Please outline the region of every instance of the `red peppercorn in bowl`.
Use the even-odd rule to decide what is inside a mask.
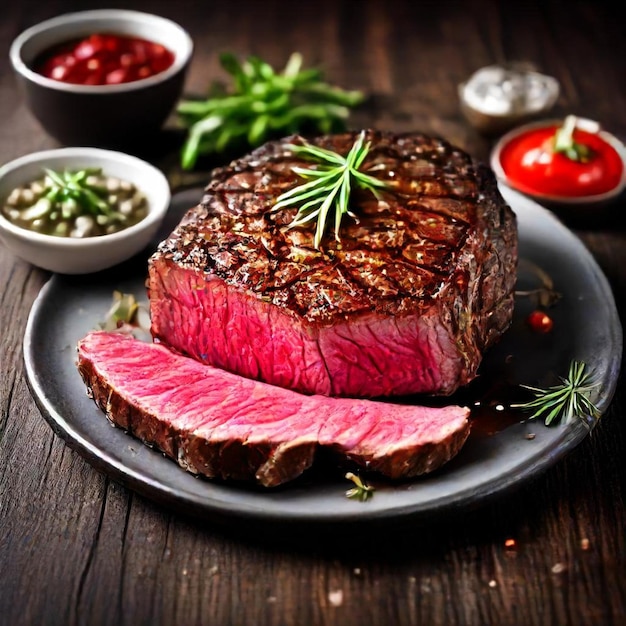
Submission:
[[[499,180],[505,184],[539,201],[560,204],[593,204],[610,200],[621,194],[626,186],[626,147],[614,136],[600,129],[599,124],[590,120],[569,116],[563,120],[550,120],[533,123],[519,127],[506,134],[496,143],[491,156],[491,166]]]
[[[65,14],[42,22],[29,28],[16,37],[10,48],[10,58],[32,113],[49,134],[64,144],[122,148],[143,139],[161,128],[182,93],[184,81],[193,51],[193,43],[188,33],[178,24],[160,16],[134,11],[115,9],[103,9]]]

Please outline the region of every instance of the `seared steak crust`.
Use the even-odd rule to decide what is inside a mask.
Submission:
[[[398,135],[379,131],[366,132],[372,147],[361,169],[391,183],[378,199],[365,190],[355,192],[350,205],[358,219],[344,218],[339,242],[329,233],[318,251],[313,246],[313,228],[288,228],[297,209],[273,210],[277,196],[301,182],[291,168],[308,164],[292,154],[288,144],[303,142],[298,136],[266,144],[245,157],[214,171],[201,203],[192,209],[150,260],[148,285],[154,338],[181,352],[229,371],[307,393],[362,397],[415,393],[450,394],[474,378],[484,353],[508,327],[512,314],[517,255],[517,235],[514,215],[499,194],[491,170],[474,164],[467,154],[443,140],[416,133]],[[312,138],[312,143],[346,155],[356,138],[357,132]]]
[[[401,405],[365,400],[308,396],[234,375],[172,352],[159,344],[146,343],[120,333],[93,331],[78,343],[78,370],[91,396],[111,422],[160,450],[190,472],[212,478],[255,481],[266,487],[276,486],[296,478],[312,465],[317,449],[325,447],[337,456],[394,479],[409,478],[435,470],[458,453],[469,434],[469,409],[457,406],[435,408]]]

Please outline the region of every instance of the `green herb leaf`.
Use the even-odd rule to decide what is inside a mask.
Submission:
[[[315,168],[294,167],[292,171],[308,181],[287,191],[278,197],[273,210],[297,206],[299,210],[289,226],[293,228],[317,219],[314,241],[314,245],[318,250],[325,232],[329,213],[334,209],[334,231],[336,240],[340,242],[339,231],[344,214],[355,215],[349,211],[349,202],[352,189],[356,186],[371,191],[377,198],[379,190],[390,187],[390,183],[358,171],[370,149],[370,143],[365,144],[365,132],[362,130],[346,157],[306,142],[302,145],[287,145],[294,154],[318,162]]]
[[[534,411],[529,419],[542,418],[547,426],[562,420],[568,421],[576,417],[583,418],[588,416],[597,419],[601,416],[599,410],[590,399],[592,392],[599,386],[586,371],[586,363],[579,361],[571,361],[567,378],[561,378],[561,384],[544,389],[525,385],[521,385],[534,393],[535,398],[527,403],[512,405],[514,407]]]
[[[115,290],[113,293],[113,300],[110,308],[106,315],[105,320],[100,326],[103,330],[115,330],[127,324],[132,325],[136,323],[137,315],[139,310],[139,306],[134,295],[125,293]]]
[[[368,500],[373,496],[375,489],[369,485],[358,476],[351,472],[348,472],[345,476],[345,478],[352,481],[356,486],[346,491],[346,497],[364,502]]]
[[[148,341],[152,339],[150,332],[150,317],[148,308],[145,304],[139,303],[133,294],[124,293],[116,289],[113,293],[113,297],[111,305],[103,321],[98,325],[99,329],[111,332],[118,332],[126,334],[131,334],[137,338]]]
[[[348,91],[324,82],[318,69],[302,69],[302,56],[296,52],[290,56],[282,72],[277,72],[269,64],[257,57],[252,56],[241,62],[231,53],[222,54],[219,62],[232,79],[232,87],[230,91],[221,84],[215,82],[205,100],[180,100],[177,110],[188,134],[180,156],[183,169],[193,169],[200,155],[220,152],[232,147],[259,145],[271,137],[278,137],[303,131],[327,133],[333,130],[343,130],[350,109],[365,100],[361,91]]]

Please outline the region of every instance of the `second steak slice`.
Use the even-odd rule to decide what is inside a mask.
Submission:
[[[357,219],[345,216],[338,243],[329,232],[318,250],[313,245],[313,228],[288,228],[297,210],[273,211],[277,196],[302,182],[291,167],[312,167],[289,150],[289,143],[302,143],[300,136],[270,143],[214,173],[201,203],[190,211],[150,260],[148,285],[153,337],[180,352],[227,371],[306,393],[355,397],[393,396],[417,393],[448,395],[475,378],[484,353],[511,324],[517,256],[517,234],[514,214],[502,198],[489,168],[476,166],[467,154],[444,141],[419,134],[398,135],[369,130],[370,151],[360,169],[389,183],[378,200],[371,192],[354,190],[350,207]],[[356,140],[357,132],[313,138],[310,142],[345,155]]]
[[[256,481],[267,488],[298,478],[313,462],[316,450],[321,446],[368,469],[395,479],[407,478],[435,470],[458,453],[469,434],[468,409],[456,406],[434,408],[392,404],[367,400],[341,399],[304,395],[234,375],[173,353],[161,345],[143,342],[124,334],[96,331],[85,336],[78,344],[78,369],[93,399],[112,422],[147,443],[155,446],[190,472],[213,478]]]

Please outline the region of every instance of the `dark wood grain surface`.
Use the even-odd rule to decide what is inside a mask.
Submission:
[[[624,376],[620,378],[613,402],[590,437],[555,467],[509,496],[433,524],[417,524],[401,529],[386,526],[336,537],[305,530],[296,537],[267,537],[257,528],[234,529],[197,521],[145,499],[98,472],[51,431],[34,404],[25,379],[21,347],[28,311],[49,275],[16,259],[0,244],[1,360],[0,393],[0,624],[5,625],[313,625],[626,625],[626,513],[624,509],[626,442]],[[303,52],[306,63],[322,67],[331,82],[370,93],[371,101],[352,116],[351,124],[397,130],[421,130],[442,135],[485,160],[494,141],[473,131],[460,112],[456,86],[481,66],[512,61],[527,62],[560,80],[562,91],[554,114],[573,113],[601,121],[607,129],[626,139],[626,49],[623,14],[604,2],[449,2],[325,0],[314,2],[145,0],[122,5],[170,16],[189,30],[197,46],[186,84],[187,93],[204,92],[210,80],[222,77],[217,55],[227,49],[240,55],[257,54],[280,66],[294,49]],[[4,162],[33,151],[56,146],[29,114],[8,63],[8,46],[21,30],[45,18],[78,8],[68,0],[28,1],[4,3],[0,20],[0,160]],[[622,322],[626,315],[626,238],[618,217],[626,207],[623,198],[605,212],[562,216],[588,247],[611,283]],[[136,151],[176,176],[176,135],[166,134]],[[82,1],[80,8],[112,6]]]

